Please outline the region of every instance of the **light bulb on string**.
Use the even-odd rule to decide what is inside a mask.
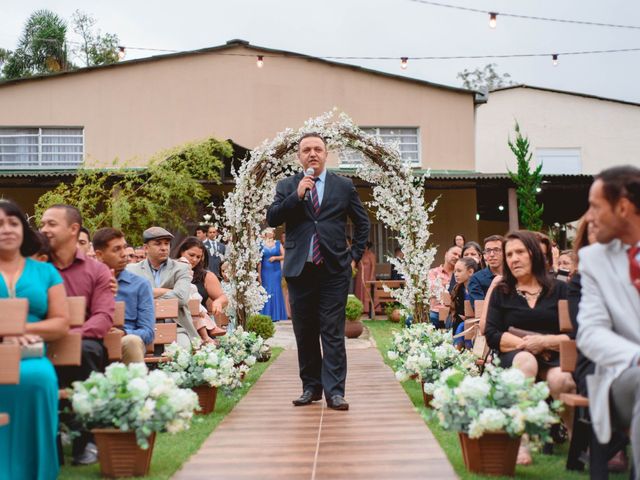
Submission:
[[[503,205],[499,205],[498,208],[499,211],[504,211],[505,207]]]
[[[489,17],[490,15],[489,22],[489,26],[491,29],[495,29],[497,25],[497,17],[498,13],[494,12],[489,12]]]
[[[558,58],[558,54],[553,54],[552,57],[552,62],[553,66],[557,66],[559,62]]]
[[[408,57],[401,57],[401,67],[403,70],[407,69],[408,65]]]
[[[125,48],[124,46],[118,46],[118,50],[117,55],[119,60],[120,60],[124,59],[126,55]]]
[[[262,55],[258,55],[257,58],[256,65],[258,68],[262,68],[264,64],[264,60]]]

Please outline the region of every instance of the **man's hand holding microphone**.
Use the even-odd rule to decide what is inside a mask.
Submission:
[[[297,188],[297,192],[299,199],[309,200],[311,190],[314,186],[314,168],[307,168],[305,171],[305,175],[299,183]]]

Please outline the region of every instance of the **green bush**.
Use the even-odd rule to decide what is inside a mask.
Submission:
[[[346,309],[346,319],[350,321],[354,321],[360,319],[363,312],[363,305],[361,301],[354,295],[349,295],[347,300]]]
[[[272,321],[271,317],[267,315],[256,314],[251,316],[248,320],[246,324],[246,330],[250,332],[254,332],[265,340],[272,337],[275,332],[275,328]]]

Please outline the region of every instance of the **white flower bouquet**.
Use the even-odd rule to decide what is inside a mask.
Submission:
[[[114,363],[107,367],[105,373],[92,372],[89,378],[82,382],[74,382],[71,400],[73,411],[82,424],[89,428],[114,428],[124,431],[134,431],[138,445],[144,449],[148,448],[148,438],[154,432],[168,431],[174,433],[188,429],[194,412],[198,405],[197,395],[192,390],[179,388],[171,377],[159,370],[149,372],[144,364],[133,363],[127,366],[121,363]]]
[[[223,350],[218,348],[213,344],[202,344],[197,341],[192,344],[191,350],[174,343],[170,344],[165,350],[165,354],[170,361],[160,364],[160,368],[168,375],[174,379],[177,385],[186,388],[196,387],[205,385],[218,388],[228,393],[241,386],[243,374],[249,369],[246,365],[234,366],[234,359]]]
[[[219,338],[219,348],[232,358],[235,365],[239,365],[243,363],[250,367],[255,364],[257,358],[261,357],[267,352],[269,348],[261,337],[253,332],[247,332],[240,325],[234,330]]]
[[[480,438],[484,433],[505,432],[513,437],[527,433],[534,442],[548,440],[551,425],[559,421],[557,414],[560,407],[558,402],[546,403],[550,393],[546,382],[534,383],[533,379],[525,377],[521,371],[515,368],[504,369],[488,364],[482,376],[473,377],[456,368],[451,368],[444,371],[434,385],[432,405],[436,418],[444,429],[465,433],[471,438]]]

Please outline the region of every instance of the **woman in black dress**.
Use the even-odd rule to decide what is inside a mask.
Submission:
[[[567,298],[567,286],[549,275],[545,259],[536,234],[528,231],[517,231],[507,235],[503,244],[504,252],[503,279],[494,290],[489,301],[486,329],[485,333],[490,347],[499,352],[498,356],[503,367],[513,366],[523,371],[526,376],[547,381],[553,399],[559,399],[561,393],[575,393],[575,384],[570,373],[562,372],[559,366],[559,342],[570,337],[559,332],[558,300]],[[572,426],[573,409],[565,408],[561,415],[569,433]],[[520,463],[528,463],[524,460]]]

